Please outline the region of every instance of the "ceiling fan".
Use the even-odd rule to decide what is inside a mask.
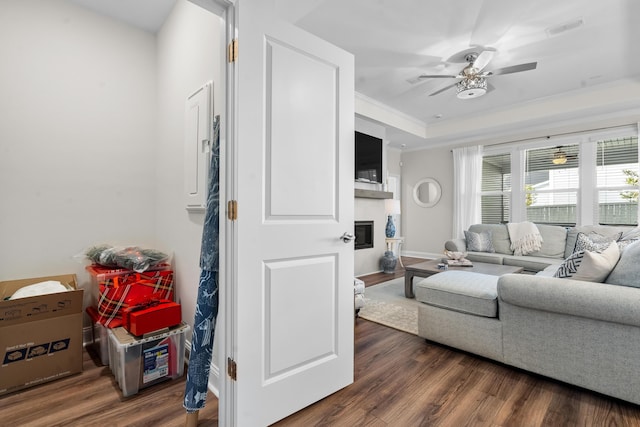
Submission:
[[[556,146],[557,151],[554,152],[551,160],[553,164],[558,165],[562,165],[566,164],[568,160],[573,160],[577,159],[577,155],[573,154],[574,155],[568,155],[563,151],[562,150],[563,146]]]
[[[494,50],[484,50],[480,53],[474,52],[467,53],[464,58],[468,65],[461,72],[456,75],[420,75],[418,79],[435,78],[452,78],[461,80],[432,93],[428,96],[433,96],[443,92],[455,86],[457,91],[457,97],[461,99],[468,99],[480,97],[487,92],[487,78],[496,75],[510,74],[525,71],[532,70],[537,67],[537,62],[533,62],[520,64],[497,69],[490,71],[483,71],[491,60],[494,54]]]

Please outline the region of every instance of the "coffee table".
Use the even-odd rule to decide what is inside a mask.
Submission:
[[[439,269],[437,265],[441,262],[441,259],[434,259],[411,265],[405,266],[405,297],[410,298],[414,298],[413,283],[413,279],[415,276],[424,278],[447,270]],[[520,267],[497,264],[477,262],[473,262],[473,266],[449,266],[448,270],[455,270],[468,271],[490,275],[501,276],[506,274],[519,273],[523,271],[523,267]]]

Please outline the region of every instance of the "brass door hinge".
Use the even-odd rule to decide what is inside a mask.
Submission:
[[[236,381],[237,379],[237,366],[235,361],[230,357],[228,357],[227,366],[227,371],[228,375],[232,380]]]
[[[229,45],[228,46],[228,62],[231,63],[236,62],[238,55],[238,43],[237,39],[233,39]]]
[[[229,200],[228,203],[227,211],[227,215],[229,220],[233,221],[237,220],[238,212],[238,208],[237,201],[235,200]]]

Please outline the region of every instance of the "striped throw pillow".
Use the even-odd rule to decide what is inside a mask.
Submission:
[[[574,276],[577,272],[584,258],[585,250],[575,252],[564,261],[560,266],[556,272],[553,277],[562,278],[570,278]]]

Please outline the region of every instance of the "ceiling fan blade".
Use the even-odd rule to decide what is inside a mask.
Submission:
[[[537,65],[537,62],[530,62],[532,63],[527,63],[511,66],[506,67],[482,73],[482,77],[488,77],[486,76],[509,74],[536,69]]]
[[[464,78],[464,76],[454,75],[421,75],[417,77],[420,79],[431,78]]]
[[[453,83],[455,84],[449,85],[441,89],[430,94],[429,95],[429,96],[433,96],[441,93],[455,86],[458,83]]]
[[[473,63],[473,67],[478,71],[475,72],[479,72],[485,68],[489,63],[493,57],[495,51],[491,50],[485,50],[481,52]]]

